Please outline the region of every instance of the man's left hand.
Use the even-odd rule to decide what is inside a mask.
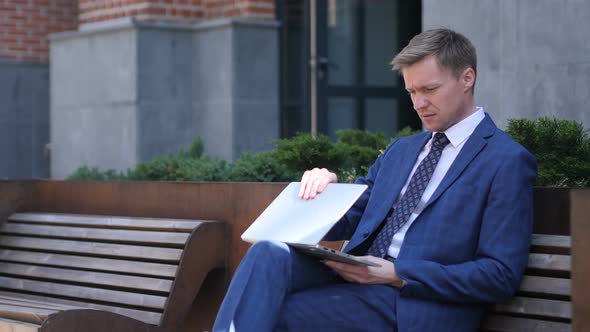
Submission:
[[[336,272],[345,280],[350,282],[362,284],[387,284],[398,288],[402,287],[403,283],[402,279],[395,273],[395,267],[393,263],[385,259],[372,256],[364,256],[360,258],[382,265],[379,267],[360,265],[355,265],[328,260],[324,260],[323,263],[334,270]]]

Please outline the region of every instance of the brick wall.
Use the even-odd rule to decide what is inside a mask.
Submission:
[[[210,19],[228,17],[244,17],[268,19],[273,19],[275,16],[275,0],[202,0],[205,9],[204,14],[204,19]]]
[[[143,20],[156,20],[193,22],[224,17],[249,17],[266,19],[274,17],[275,0],[79,0],[79,23],[87,23],[104,21],[116,18],[133,16]]]
[[[49,59],[47,35],[51,33],[78,29],[78,23],[90,23],[131,16],[144,20],[192,22],[221,18],[239,17],[244,18],[273,19],[275,15],[275,0],[0,0],[0,59],[5,59],[46,63]]]
[[[44,63],[48,62],[48,47],[49,43],[47,37],[48,33],[77,29],[77,0],[0,0],[0,58],[21,61],[39,62]]]
[[[140,19],[151,20],[166,20],[195,21],[203,18],[203,10],[201,0],[79,0],[79,9],[80,13],[79,17],[80,23],[88,23],[108,20],[117,18],[134,16]]]

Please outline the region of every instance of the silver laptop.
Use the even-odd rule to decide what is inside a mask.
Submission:
[[[367,185],[332,183],[324,191],[311,200],[305,200],[298,197],[300,182],[292,182],[286,187],[241,236],[244,241],[252,243],[262,240],[270,240],[284,242],[290,245],[297,250],[316,257],[359,265],[379,266],[379,265],[361,258],[319,245],[319,242],[335,224],[339,221],[366,189]]]

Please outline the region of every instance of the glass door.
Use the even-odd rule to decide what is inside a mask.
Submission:
[[[355,128],[381,132],[388,136],[394,135],[398,130],[406,126],[419,127],[419,120],[412,109],[408,109],[408,101],[402,81],[399,76],[391,71],[390,61],[408,39],[406,35],[411,26],[401,26],[399,19],[401,11],[405,11],[403,1],[377,0],[366,1],[360,0],[317,0],[315,4],[315,21],[317,25],[315,38],[311,38],[310,42],[316,42],[316,54],[311,53],[312,73],[311,78],[315,80],[315,91],[317,98],[317,127],[319,132],[334,137],[338,129]],[[312,12],[309,20],[314,20]],[[312,97],[314,92],[312,83]]]
[[[398,74],[391,72],[390,60],[421,28],[421,2],[413,0],[277,0],[277,16],[281,22],[280,52],[281,56],[281,119],[282,137],[291,137],[296,132],[318,132],[335,138],[336,129],[355,128],[381,132],[390,137],[403,127],[422,128],[419,119],[416,115]]]

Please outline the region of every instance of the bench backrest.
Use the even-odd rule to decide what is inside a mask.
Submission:
[[[16,213],[0,226],[0,297],[16,298],[33,303],[52,303],[67,308],[88,308],[110,311],[134,318],[149,324],[157,325],[161,323],[185,248],[193,230],[208,221],[56,214]]]
[[[532,240],[528,266],[519,290],[515,297],[508,303],[496,305],[483,323],[482,331],[544,331],[559,332],[572,330],[571,323],[572,316],[571,303],[571,238],[567,236],[534,234]]]

